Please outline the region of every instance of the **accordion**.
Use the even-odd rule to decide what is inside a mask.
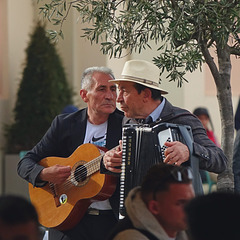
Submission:
[[[200,179],[199,175],[198,160],[191,158],[192,146],[192,134],[191,127],[186,125],[181,125],[169,123],[160,123],[153,126],[147,125],[128,124],[123,126],[122,151],[122,163],[120,181],[120,200],[119,217],[122,218],[126,215],[124,203],[128,193],[133,188],[140,185],[149,168],[154,165],[163,161],[165,157],[164,152],[166,148],[164,144],[167,141],[179,141],[187,145],[190,151],[190,160],[184,163],[184,165],[192,167],[193,171],[193,177],[197,180],[193,180],[193,186],[196,185],[195,192],[202,192]],[[199,176],[195,177],[194,174]],[[194,181],[197,181],[195,185]]]

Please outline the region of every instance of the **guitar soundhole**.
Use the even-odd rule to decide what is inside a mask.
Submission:
[[[81,182],[85,181],[87,177],[87,168],[85,166],[81,165],[77,167],[76,168],[74,172],[74,177],[75,179],[78,183]]]
[[[72,168],[71,175],[70,179],[72,184],[77,187],[82,187],[86,185],[90,179],[88,170],[89,172],[88,166],[86,161],[82,160],[79,160]]]

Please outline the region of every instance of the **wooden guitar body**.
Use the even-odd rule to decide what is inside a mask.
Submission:
[[[56,228],[60,230],[66,230],[71,228],[78,223],[85,213],[91,203],[97,200],[104,200],[109,198],[115,190],[116,182],[116,178],[112,176],[99,173],[101,159],[104,154],[97,146],[88,143],[80,146],[76,149],[72,155],[67,158],[53,157],[48,157],[41,160],[39,164],[45,167],[53,166],[57,164],[65,166],[72,166],[72,171],[71,175],[64,184],[59,185],[48,183],[43,187],[34,187],[29,183],[29,192],[31,201],[36,208],[39,216],[40,224],[48,228]]]

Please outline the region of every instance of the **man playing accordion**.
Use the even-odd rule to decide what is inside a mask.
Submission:
[[[152,122],[165,123],[163,122],[184,125],[189,125],[192,130],[193,141],[192,148],[192,154],[199,159],[199,168],[205,170],[219,174],[226,169],[227,163],[227,159],[222,150],[213,143],[208,137],[205,130],[198,118],[186,110],[173,106],[163,95],[169,93],[160,88],[159,80],[160,70],[154,64],[143,60],[130,60],[125,63],[122,73],[122,78],[110,81],[118,84],[119,93],[117,101],[124,112],[127,122],[136,122],[140,119],[148,119],[151,117]],[[164,152],[165,156],[164,163],[180,166],[185,162],[189,161],[190,157],[190,152],[188,147],[180,141],[165,142],[166,149]],[[121,143],[119,147],[109,151],[104,156],[103,161],[106,171],[117,173],[121,172],[120,168],[122,161],[122,154]]]

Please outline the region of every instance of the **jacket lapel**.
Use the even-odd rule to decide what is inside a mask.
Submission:
[[[86,108],[81,111],[81,114],[77,115],[73,122],[72,122],[70,130],[71,131],[72,141],[72,145],[74,149],[75,150],[79,145],[83,144],[83,143],[85,136],[86,131],[87,115],[87,108]]]

